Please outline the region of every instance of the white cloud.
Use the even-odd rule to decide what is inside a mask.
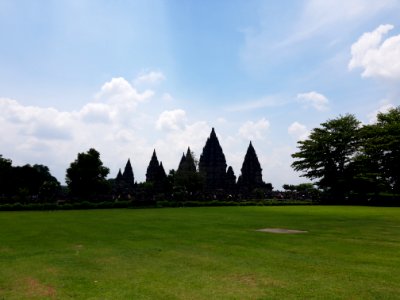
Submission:
[[[5,127],[13,127],[20,135],[29,136],[35,136],[42,139],[49,140],[62,140],[71,138],[68,128],[69,122],[65,118],[65,114],[61,113],[53,108],[42,108],[31,106],[23,106],[15,100],[6,98],[0,98],[0,118],[2,118],[6,124]],[[3,137],[4,136],[11,136],[5,131]]]
[[[288,131],[289,135],[290,135],[297,140],[303,140],[307,139],[309,135],[309,131],[306,126],[296,121],[297,122],[292,123],[288,128]]]
[[[91,102],[84,106],[78,114],[87,122],[96,123],[106,123],[112,120],[113,122],[122,123],[126,126],[132,126],[132,123],[136,122],[132,117],[136,110],[137,105],[143,102],[149,101],[150,99],[154,98],[155,92],[152,90],[146,90],[140,94],[127,80],[121,77],[117,78],[113,78],[102,86],[100,92],[95,95],[95,102]]]
[[[104,100],[112,104],[122,104],[129,108],[134,108],[140,102],[146,101],[154,95],[154,92],[150,90],[147,90],[142,93],[140,93],[125,79],[121,77],[116,78],[112,78],[111,81],[105,83],[101,88],[100,92],[96,96],[97,100],[104,101]]]
[[[310,105],[319,111],[324,111],[328,109],[329,100],[322,94],[313,91],[306,93],[301,93],[297,95],[297,99],[302,103],[306,104],[307,106]]]
[[[106,104],[102,103],[88,103],[80,110],[79,114],[82,119],[90,123],[106,123],[110,122],[113,114],[110,106]]]
[[[385,25],[381,25],[371,32],[364,33],[351,47],[351,53],[352,57],[348,65],[349,71],[358,68],[363,68],[362,77],[379,77],[389,79],[400,79],[400,35],[393,36],[383,40],[384,36],[395,27],[389,24]]]
[[[211,131],[211,128],[206,121],[199,121],[192,123],[187,123],[182,127],[177,130],[167,131],[167,135],[162,137],[156,141],[155,146],[159,160],[162,160],[166,170],[172,169],[176,169],[183,152],[185,152],[189,146],[194,153],[196,158],[199,159],[203,147]]]
[[[139,75],[135,80],[135,83],[138,84],[155,84],[165,80],[166,78],[164,74],[162,72],[158,71],[150,71],[150,72]]]
[[[372,124],[377,122],[377,117],[378,113],[386,113],[391,109],[395,108],[395,105],[394,105],[387,100],[384,100],[380,102],[380,106],[374,111],[369,114],[368,115],[369,123]]]
[[[270,122],[264,118],[263,118],[256,122],[250,121],[245,122],[239,129],[239,135],[243,138],[251,140],[264,139],[266,133],[270,126]]]
[[[262,152],[257,152],[260,162],[263,167],[263,178],[265,182],[272,182],[275,189],[281,190],[283,184],[298,184],[309,180],[299,177],[300,174],[293,171],[291,165],[293,162],[293,158],[290,156],[297,151],[296,149],[291,147],[282,145],[283,146],[277,146],[272,149],[266,153]]]
[[[148,142],[140,136],[147,136],[145,130],[139,134],[137,128],[150,128],[154,121],[149,115],[137,112],[137,106],[141,103],[152,98],[155,92],[149,90],[142,93],[138,92],[131,84],[123,78],[113,78],[102,86],[100,91],[95,95],[95,101],[89,102],[77,111],[62,111],[52,108],[23,105],[15,99],[0,98],[0,136],[7,137],[7,139],[0,140],[0,147],[5,157],[10,157],[15,163],[42,163],[47,165],[62,182],[68,164],[75,158],[78,152],[87,151],[90,147],[94,147],[102,153],[102,158],[105,164],[113,168],[115,164],[120,164],[120,154],[125,154],[127,159],[134,143],[136,149],[142,149],[143,156],[147,150]]]
[[[162,112],[159,117],[156,123],[156,127],[157,129],[168,130],[178,130],[184,128],[186,121],[186,113],[184,110],[180,109],[175,109],[177,110],[166,111]]]

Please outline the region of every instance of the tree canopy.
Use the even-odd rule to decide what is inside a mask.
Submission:
[[[333,199],[337,200],[352,197],[378,197],[381,193],[400,194],[400,106],[387,112],[378,114],[376,123],[362,126],[360,122],[352,115],[339,116],[338,118],[322,123],[320,127],[313,129],[308,139],[297,142],[299,151],[291,155],[295,160],[292,164],[294,170],[303,172],[303,176],[316,181],[317,186]]]
[[[106,177],[109,173],[109,168],[104,166],[100,158],[100,153],[92,148],[85,153],[78,153],[77,159],[73,162],[70,165],[66,172],[66,182],[72,195],[83,197],[91,197],[106,194],[109,188],[110,188],[106,179]]]
[[[14,200],[20,202],[27,202],[29,198],[34,199],[35,202],[40,201],[48,201],[53,199],[60,188],[60,184],[54,176],[52,176],[48,167],[40,164],[31,165],[27,164],[23,166],[12,166],[12,160],[3,158],[0,154],[0,196],[5,197],[8,202],[13,200],[10,198],[14,197]]]

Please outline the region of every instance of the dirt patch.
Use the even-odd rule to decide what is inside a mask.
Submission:
[[[25,280],[25,284],[26,292],[27,296],[32,298],[35,297],[41,297],[39,298],[46,297],[52,299],[56,297],[56,290],[52,287],[44,284],[40,282],[36,279],[30,277]]]
[[[234,282],[236,286],[237,285],[242,286],[246,286],[253,289],[257,289],[264,286],[275,287],[281,287],[285,286],[285,283],[281,281],[274,278],[268,277],[263,276],[259,274],[232,274],[232,275],[228,277],[230,282]]]
[[[290,229],[276,228],[266,228],[262,229],[259,229],[255,231],[266,232],[272,233],[285,234],[297,234],[306,233],[309,231],[297,230]]]
[[[235,275],[231,277],[232,281],[251,287],[257,287],[261,285],[274,286],[282,286],[283,284],[282,282],[272,278],[267,277],[257,276],[253,274],[242,274],[240,275]]]

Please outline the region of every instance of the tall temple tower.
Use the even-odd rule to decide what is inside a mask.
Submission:
[[[186,155],[183,153],[182,157],[177,170],[178,174],[179,172],[183,173],[182,172],[196,173],[196,165],[190,149],[190,147],[188,147]]]
[[[124,172],[122,173],[120,168],[115,180],[114,191],[114,192],[119,195],[128,196],[132,196],[135,188],[134,175],[130,160],[129,158],[124,168]]]
[[[128,160],[125,167],[124,171],[122,174],[122,178],[129,186],[133,187],[134,185],[134,175],[130,160],[129,158]]]
[[[241,174],[238,179],[238,185],[242,188],[248,189],[250,191],[255,188],[261,187],[265,184],[262,179],[262,169],[259,162],[257,155],[251,142],[250,142],[243,162],[241,170]]]
[[[217,138],[214,128],[213,127],[210,136],[207,140],[202,153],[200,157],[199,164],[199,172],[204,176],[205,182],[205,189],[209,191],[225,188],[226,180],[226,170],[227,166],[225,156]]]
[[[162,162],[159,162],[156,153],[155,148],[154,150],[151,159],[147,168],[146,177],[146,182],[150,182],[157,183],[162,180],[166,178],[166,175]]]

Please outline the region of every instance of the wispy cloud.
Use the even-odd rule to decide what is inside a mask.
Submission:
[[[273,107],[282,106],[290,102],[290,101],[283,97],[284,96],[275,95],[277,96],[273,95],[271,96],[267,96],[263,98],[257,100],[247,101],[240,103],[234,104],[226,108],[227,111],[236,112],[252,110],[267,107]]]
[[[164,74],[160,71],[151,71],[140,74],[135,80],[134,83],[138,85],[143,84],[155,84],[164,81],[166,78]]]
[[[279,43],[280,46],[288,46],[308,39],[321,34],[331,32],[332,30],[337,33],[338,30],[349,30],[349,26],[355,26],[358,22],[369,18],[384,10],[392,9],[397,2],[393,0],[384,0],[380,1],[370,0],[349,0],[345,1],[329,0],[320,1],[318,0],[312,0],[310,1],[306,1],[302,12],[299,17],[298,21],[294,24],[297,30],[294,30],[293,33]]]
[[[277,58],[281,56],[290,55],[294,53],[299,54],[300,47],[306,47],[310,45],[309,41],[318,38],[323,38],[326,42],[321,45],[321,40],[316,41],[315,47],[319,47],[323,45],[333,45],[338,43],[338,36],[345,36],[350,34],[362,23],[383,12],[395,9],[400,9],[400,2],[393,0],[384,0],[380,1],[370,0],[349,0],[345,1],[329,0],[312,0],[305,1],[298,14],[294,16],[294,20],[287,21],[289,25],[283,25],[279,28],[279,35],[271,33],[270,23],[264,20],[270,16],[264,16],[261,9],[259,22],[243,31],[245,42],[241,52],[241,57],[245,64],[250,65],[256,68],[271,63],[271,57]],[[301,44],[307,41],[306,45]]]

